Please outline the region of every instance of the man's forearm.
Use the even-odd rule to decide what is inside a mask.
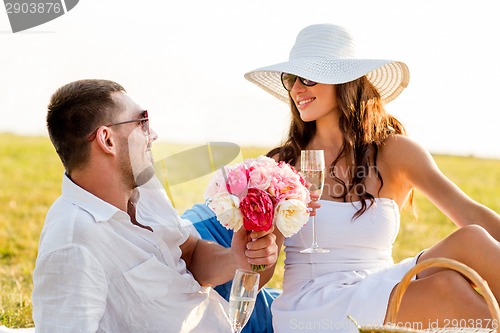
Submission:
[[[225,248],[219,244],[200,239],[196,244],[188,266],[189,270],[200,284],[204,286],[214,286],[222,284],[232,279],[237,268],[248,268],[250,267],[241,267],[244,265],[238,265],[238,260],[232,252],[230,248]]]

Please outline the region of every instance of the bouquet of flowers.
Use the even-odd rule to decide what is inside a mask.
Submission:
[[[220,223],[228,229],[238,230],[243,226],[246,230],[257,231],[268,231],[274,224],[285,237],[289,237],[297,232],[307,223],[309,216],[307,205],[310,200],[309,192],[305,184],[304,178],[291,166],[284,162],[277,163],[274,159],[262,156],[253,159],[249,159],[230,167],[226,166],[216,171],[205,192],[205,198],[210,209],[214,211]],[[254,270],[260,270],[264,267],[253,267]]]

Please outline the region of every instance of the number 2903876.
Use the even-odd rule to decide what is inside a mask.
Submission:
[[[60,2],[56,2],[6,2],[5,5],[7,14],[47,14],[52,13],[59,14],[63,9]]]

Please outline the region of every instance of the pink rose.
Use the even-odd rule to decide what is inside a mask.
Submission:
[[[228,192],[239,197],[243,196],[247,188],[248,178],[248,171],[245,165],[239,165],[232,169],[227,172],[226,187]]]
[[[279,201],[289,199],[298,199],[306,202],[310,202],[309,193],[304,185],[304,181],[300,174],[291,166],[288,164],[283,162],[279,162],[278,167],[279,167],[271,182],[270,191]]]
[[[273,223],[274,211],[274,204],[269,194],[264,191],[254,188],[250,188],[245,198],[242,199],[240,203],[240,209],[243,216],[243,225],[245,229],[255,231],[266,231],[270,229]]]
[[[259,166],[251,166],[249,169],[249,187],[254,188],[256,188],[262,190],[266,190],[269,186],[271,182],[272,175],[270,169],[265,167]]]

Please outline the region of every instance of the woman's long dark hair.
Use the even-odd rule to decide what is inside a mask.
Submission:
[[[367,200],[370,200],[370,207],[375,201],[374,195],[365,191],[357,191],[360,187],[365,189],[365,182],[368,172],[356,172],[356,170],[370,170],[370,167],[374,169],[381,183],[379,193],[383,185],[383,179],[377,168],[377,158],[379,147],[387,137],[393,134],[407,135],[404,126],[394,117],[386,113],[379,93],[365,76],[358,79],[342,84],[335,85],[340,115],[339,126],[343,136],[343,140],[340,151],[330,166],[329,173],[332,178],[342,185],[342,194],[332,197],[346,201],[349,194],[355,193],[361,202],[361,207],[353,217],[356,218],[363,214],[368,207]],[[295,165],[300,157],[301,150],[306,148],[316,132],[316,121],[303,122],[293,101],[291,101],[292,118],[287,139],[283,145],[268,152],[267,156],[273,157],[277,154],[279,160]],[[335,171],[336,165],[341,158],[352,159],[353,164],[349,171],[349,179],[347,184],[338,177]],[[372,150],[373,165],[370,165],[370,154]]]

